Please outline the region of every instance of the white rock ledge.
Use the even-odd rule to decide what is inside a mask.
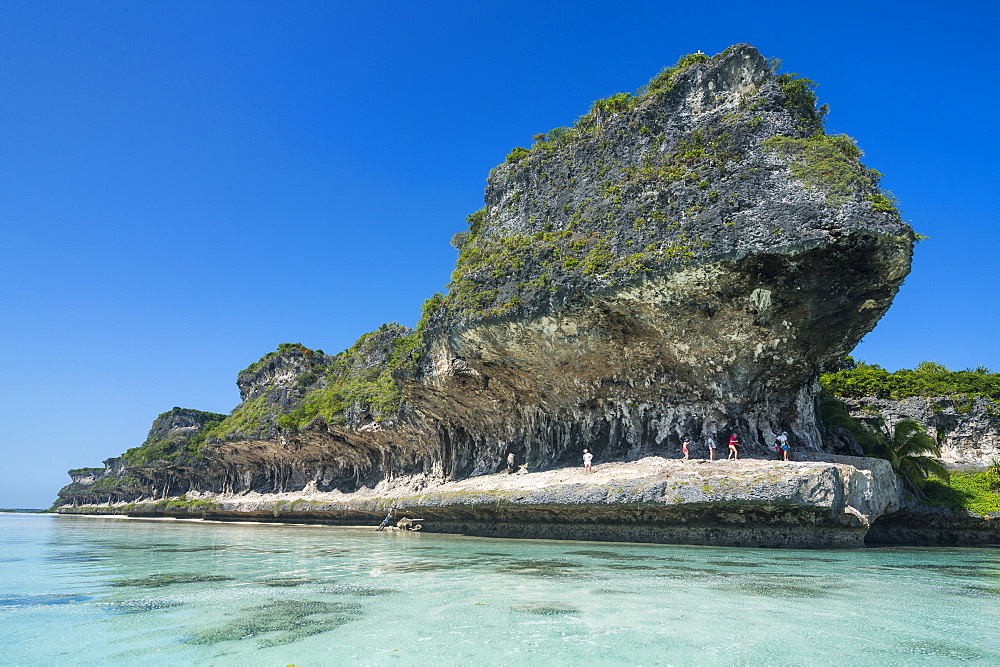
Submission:
[[[218,495],[200,494],[197,500],[61,508],[60,512],[189,517],[229,520],[257,520],[375,526],[392,506],[396,517],[423,518],[423,530],[487,536],[777,547],[860,547],[873,521],[899,508],[899,491],[895,477],[886,461],[852,457],[829,457],[823,461],[793,462],[754,460],[729,461],[681,460],[649,457],[633,462],[615,462],[597,466],[591,475],[577,468],[515,474],[495,474],[427,486],[416,493],[414,478],[399,479],[355,492]]]

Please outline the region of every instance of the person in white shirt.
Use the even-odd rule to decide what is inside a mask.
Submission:
[[[790,447],[788,443],[788,436],[787,432],[782,432],[777,438],[783,458],[783,460],[788,461]]]

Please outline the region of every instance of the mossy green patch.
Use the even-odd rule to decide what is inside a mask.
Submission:
[[[401,573],[430,572],[456,569],[457,564],[439,560],[429,561],[414,561],[405,562],[389,565],[382,568],[383,572],[392,573]]]
[[[761,564],[752,562],[731,560],[709,560],[708,563],[724,567],[756,568],[761,567]]]
[[[980,651],[970,646],[957,644],[945,641],[925,640],[915,640],[899,642],[896,655],[907,653],[937,660],[946,659],[958,662],[980,661],[984,656]]]
[[[718,585],[717,589],[734,591],[749,595],[777,598],[804,598],[809,599],[826,597],[827,593],[821,588],[786,584],[748,581]]]
[[[563,577],[572,575],[574,570],[583,566],[575,562],[560,560],[539,560],[521,559],[506,563],[498,567],[496,571],[502,574],[512,574],[533,577]]]
[[[276,577],[257,581],[269,587],[298,587],[303,585],[316,584],[321,583],[325,580],[316,578],[304,577]]]
[[[818,598],[825,597],[845,587],[837,578],[804,576],[779,572],[757,573],[738,575],[728,575],[715,586],[720,589],[735,591],[748,595],[778,598]]]
[[[992,588],[981,586],[971,585],[969,586],[965,586],[958,589],[950,589],[956,594],[970,597],[985,598],[1000,598],[1000,588]]]
[[[343,584],[345,585],[327,586],[323,587],[317,590],[323,593],[337,595],[346,595],[362,597],[371,597],[395,594],[399,592],[398,590],[389,588],[383,588],[360,585]]]
[[[619,242],[613,226],[599,225],[604,231],[581,231],[581,227],[593,227],[596,221],[589,218],[611,215],[585,198],[573,209],[567,206],[545,229],[531,233],[483,236],[489,217],[485,208],[467,217],[469,229],[454,236],[453,243],[460,250],[447,295],[441,302],[452,314],[473,318],[506,316],[535,296],[556,290],[560,280],[568,276],[591,281],[597,279],[609,284],[622,284],[640,275],[690,261],[709,243],[695,235],[681,230],[682,217],[699,211],[687,211],[672,219],[652,204],[646,205],[634,222],[635,229],[649,231],[649,239],[638,244]],[[731,157],[728,134],[721,132],[710,138],[696,131],[667,155],[648,156],[640,166],[623,168],[620,180],[607,180],[604,185],[604,196],[619,208],[623,193],[640,189],[661,188],[672,183],[688,186],[709,182]]]
[[[148,612],[174,608],[183,606],[183,603],[178,601],[164,598],[140,598],[136,599],[131,599],[115,601],[103,601],[96,603],[96,606],[106,609],[114,613],[123,614],[131,614]]]
[[[241,403],[223,422],[213,429],[209,436],[213,439],[225,439],[235,435],[255,434],[270,421],[274,414],[278,409],[278,404],[270,394],[264,393]]]
[[[277,424],[283,429],[301,429],[320,416],[329,424],[345,424],[350,409],[369,414],[376,422],[397,417],[405,402],[395,375],[412,369],[416,364],[423,346],[425,332],[429,320],[444,301],[444,295],[436,294],[424,303],[420,320],[416,328],[412,330],[397,323],[384,324],[376,331],[362,336],[350,349],[337,355],[325,368],[324,374],[313,388],[306,393],[298,407],[277,419]]]
[[[828,135],[819,133],[808,138],[774,137],[765,141],[764,145],[784,155],[788,160],[793,175],[811,187],[825,194],[829,203],[836,206],[861,193],[867,193],[874,189],[876,181],[859,159],[862,153],[853,139],[844,134]]]
[[[155,466],[182,463],[192,463],[200,459],[202,455],[201,449],[206,441],[208,434],[226,419],[226,415],[183,408],[175,407],[169,411],[158,415],[148,438],[142,445],[127,450],[121,457],[125,463],[131,466]],[[161,424],[181,417],[187,423],[194,422],[195,429],[171,430],[156,427]],[[135,486],[137,480],[126,483],[124,478],[109,477],[97,482],[108,480],[122,480],[121,486]]]
[[[577,551],[564,552],[568,555],[580,555],[602,560],[614,560],[643,561],[648,560],[646,557],[627,554],[621,554],[616,552],[601,550],[575,550]]]

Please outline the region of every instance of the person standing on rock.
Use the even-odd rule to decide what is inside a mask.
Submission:
[[[739,443],[737,434],[733,433],[730,438],[728,447],[729,449],[729,455],[727,460],[738,460],[738,449]]]
[[[713,435],[709,435],[707,439],[707,444],[710,456],[710,460],[714,460],[716,451],[717,445],[716,441]]]
[[[583,461],[585,473],[592,473],[592,464],[593,454],[586,449],[583,449]]]
[[[516,458],[514,453],[510,452],[507,457],[507,473],[512,474],[516,472],[516,465],[515,467]]]
[[[393,509],[391,506],[386,516],[382,522],[376,530],[380,532],[386,529],[385,528],[389,527],[393,514]]]
[[[689,460],[689,446],[692,444],[690,439],[684,439],[681,447],[683,454],[683,460]]]
[[[789,455],[790,447],[788,443],[788,436],[787,432],[783,432],[779,437],[778,435],[777,441],[780,446],[780,450],[784,461],[789,461]]]

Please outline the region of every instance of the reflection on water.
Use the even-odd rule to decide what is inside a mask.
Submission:
[[[769,663],[936,664],[964,661],[1000,664],[1000,640],[994,622],[1000,593],[1000,558],[990,549],[885,549],[817,552],[575,542],[502,540],[310,526],[276,526],[14,515],[0,517],[0,633],[5,661],[17,664],[324,664],[354,662],[547,664],[614,663]]]

